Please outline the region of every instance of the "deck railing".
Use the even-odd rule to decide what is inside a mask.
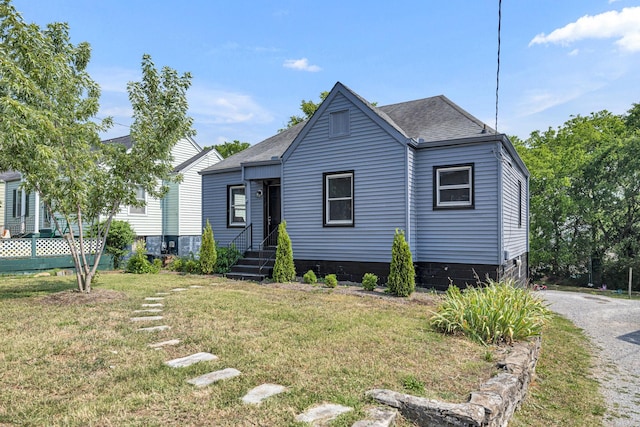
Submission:
[[[259,271],[262,272],[262,270],[275,256],[273,250],[277,245],[278,232],[278,228],[276,226],[269,234],[259,245]]]
[[[71,255],[71,250],[66,240],[62,238],[41,238],[33,236],[29,238],[22,238],[0,239],[0,258],[31,258],[51,256],[62,256]],[[95,253],[98,246],[98,239],[83,239],[85,252],[91,254]],[[80,251],[80,243],[76,240],[76,248]]]

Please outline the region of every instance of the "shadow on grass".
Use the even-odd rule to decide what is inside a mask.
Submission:
[[[8,287],[0,286],[0,301],[5,300],[27,298],[37,296],[47,295],[77,288],[76,282],[72,280],[64,281],[54,281],[40,280],[30,283]]]

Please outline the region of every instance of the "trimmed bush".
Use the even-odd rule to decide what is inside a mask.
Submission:
[[[146,250],[146,244],[143,240],[139,240],[136,244],[136,248],[133,255],[129,259],[125,271],[129,273],[142,274],[152,273],[154,274],[159,272],[161,268],[161,261],[158,259],[154,260],[153,264],[147,259]]]
[[[201,244],[199,250],[199,257],[200,269],[203,274],[209,274],[213,273],[217,259],[217,254],[213,232],[208,219],[207,219],[205,227],[203,231]]]
[[[390,272],[387,285],[390,293],[397,296],[407,297],[411,295],[415,289],[415,271],[412,259],[412,255],[408,244],[405,239],[404,231],[397,229],[396,230],[392,246],[392,257],[390,267]]]
[[[120,220],[112,220],[106,239],[105,246],[105,252],[113,256],[114,264],[114,269],[119,269],[123,257],[129,252],[127,248],[135,241],[136,235],[129,222]],[[94,227],[94,233],[98,232]],[[104,222],[99,225],[104,226]]]
[[[337,280],[336,275],[334,274],[330,274],[326,276],[325,275],[324,281],[326,286],[330,288],[336,288],[338,283]]]
[[[366,273],[363,277],[362,281],[362,285],[364,289],[368,291],[372,291],[376,288],[378,281],[378,277],[374,274],[370,273]]]
[[[486,345],[504,342],[508,344],[520,340],[539,335],[545,322],[550,318],[550,313],[542,301],[526,288],[515,287],[515,281],[496,282],[489,279],[485,287],[475,288],[468,288],[463,291],[453,285],[448,288],[444,302],[440,304],[430,321],[432,327],[438,331],[449,334],[463,334],[473,340]]]
[[[291,242],[290,238],[286,230],[286,221],[283,220],[279,225],[278,230],[278,237],[276,255],[273,273],[273,281],[281,283],[294,281],[296,275]]]
[[[312,270],[310,270],[306,272],[303,277],[303,282],[307,284],[316,284],[317,282],[317,278],[315,274]]]

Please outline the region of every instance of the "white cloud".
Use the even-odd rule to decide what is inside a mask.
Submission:
[[[310,65],[307,58],[302,58],[300,59],[289,59],[285,61],[283,65],[285,68],[289,68],[302,71],[317,72],[321,70],[320,66],[314,65]]]
[[[569,56],[577,56],[579,53],[579,49],[576,49],[572,50],[569,54]]]
[[[543,33],[537,35],[530,41],[529,46],[537,44],[560,44],[566,46],[573,42],[585,39],[604,39],[613,38],[617,39],[615,43],[623,50],[630,52],[640,52],[640,7],[624,8],[620,11],[611,11],[596,15],[585,15],[574,22],[553,31],[547,35]]]
[[[270,123],[273,119],[271,113],[259,105],[251,96],[240,93],[216,89],[207,88],[201,85],[194,84],[189,90],[187,94],[189,105],[189,113],[193,115],[195,120],[200,123],[207,124],[228,124],[252,122],[253,123]]]

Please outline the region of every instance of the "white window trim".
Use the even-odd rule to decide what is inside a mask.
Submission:
[[[346,172],[344,173],[326,174],[325,177],[325,225],[335,225],[350,226],[354,224],[354,172]],[[351,197],[344,197],[329,199],[329,179],[343,178],[348,176],[351,180]],[[351,200],[351,220],[330,220],[330,201],[340,201],[343,200]]]
[[[437,200],[436,207],[469,207],[473,206],[473,165],[464,165],[466,166],[443,167],[436,167],[436,196]],[[469,177],[469,184],[447,185],[440,185],[440,176],[441,172],[451,172],[460,171],[463,170],[467,170]],[[457,189],[469,189],[469,201],[440,201],[440,195],[442,190],[454,190]]]
[[[228,205],[229,207],[227,215],[228,215],[228,227],[242,227],[246,226],[247,201],[246,186],[244,185],[233,185],[228,187]],[[233,221],[234,216],[233,213],[235,212],[236,206],[233,202],[232,194],[234,189],[243,189],[245,194],[245,202],[244,206],[245,216],[245,221],[241,222]]]
[[[144,206],[140,207],[129,206],[128,208],[129,212],[129,215],[136,216],[146,216],[147,214],[147,194],[146,190],[142,189],[142,190],[144,194]],[[132,209],[144,209],[144,212],[132,212]],[[140,199],[136,197],[137,200],[141,200]]]

